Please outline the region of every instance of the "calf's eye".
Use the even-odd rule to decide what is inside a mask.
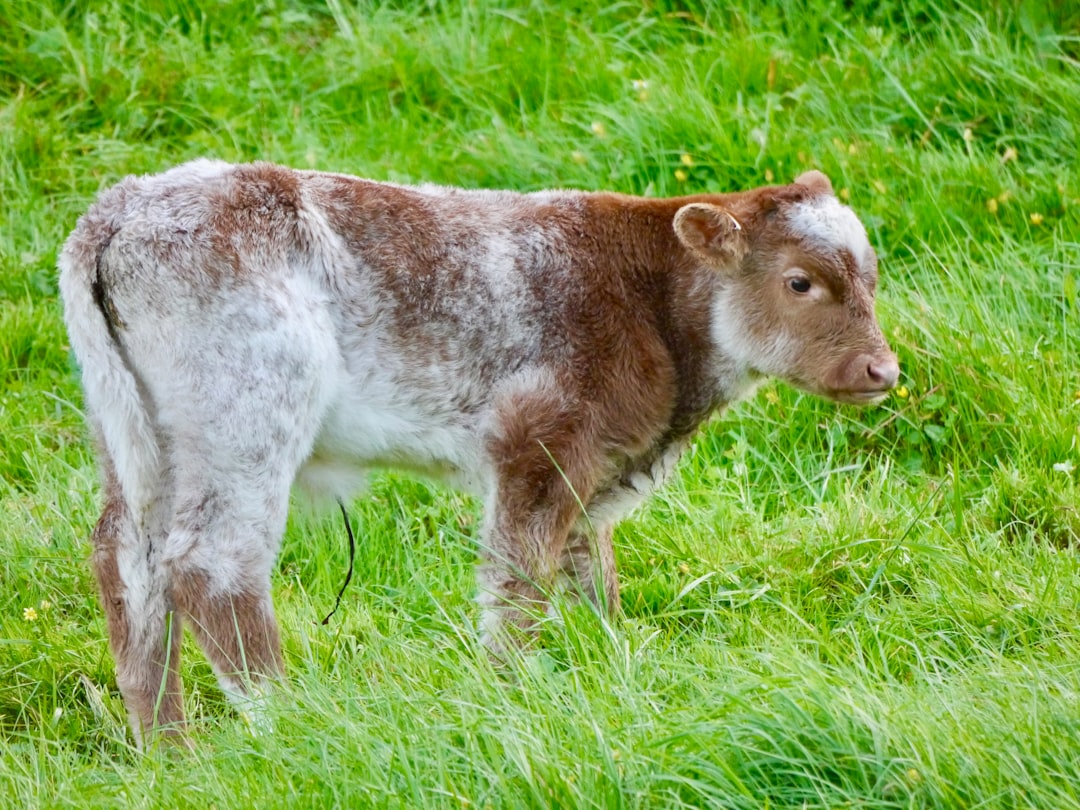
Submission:
[[[797,276],[788,279],[787,284],[791,291],[798,294],[806,294],[811,288],[811,283],[809,279],[801,276]]]

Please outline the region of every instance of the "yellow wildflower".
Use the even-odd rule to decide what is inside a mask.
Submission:
[[[895,394],[902,399],[907,399],[910,395],[909,389],[905,386],[901,386],[895,389]]]
[[[677,181],[682,182],[686,182],[689,176],[685,170],[681,169],[675,169],[674,175]]]
[[[603,123],[598,121],[594,121],[591,125],[591,131],[598,137],[603,139],[606,135],[606,128]]]
[[[1030,221],[1032,225],[1039,226],[1043,224],[1044,218],[1042,214],[1038,212],[1031,212],[1029,216]]]
[[[690,574],[690,568],[688,564],[684,563],[680,563],[678,567],[680,572],[684,574]]]
[[[775,175],[771,169],[766,169],[764,173],[764,178],[767,183],[773,182]]]
[[[680,156],[680,163],[686,167],[690,167],[694,165],[694,161],[691,155],[687,153],[685,153]]]
[[[24,609],[23,613],[23,617],[24,621],[31,622],[35,621],[38,617],[37,611],[33,607],[29,607]]]
[[[993,214],[997,214],[999,206],[998,199],[992,198],[986,201],[986,207],[989,213]]]

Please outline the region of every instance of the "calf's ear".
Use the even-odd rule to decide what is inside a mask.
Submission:
[[[677,236],[682,243],[693,252],[713,262],[734,260],[740,259],[745,251],[745,233],[737,219],[722,207],[706,203],[691,203],[680,208],[676,213],[673,224]]]
[[[795,179],[794,183],[806,187],[815,193],[824,194],[833,194],[833,188],[830,180],[825,174],[817,170],[811,170],[802,174]]]

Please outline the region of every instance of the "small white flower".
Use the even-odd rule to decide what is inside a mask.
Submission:
[[[1053,470],[1057,472],[1061,472],[1066,474],[1070,474],[1074,471],[1075,467],[1071,460],[1066,460],[1066,461],[1053,464]]]
[[[637,91],[641,91],[649,89],[649,81],[645,79],[639,79],[641,78],[632,80],[631,84],[633,90]]]

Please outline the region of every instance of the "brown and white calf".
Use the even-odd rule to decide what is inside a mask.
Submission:
[[[554,582],[567,576],[604,606],[618,604],[613,525],[661,482],[702,420],[772,376],[837,401],[878,402],[897,381],[898,366],[875,319],[876,258],[861,223],[835,196],[825,175],[809,171],[790,185],[674,199],[644,199],[610,193],[469,191],[435,186],[407,187],[269,165],[196,161],[156,176],[130,177],[101,195],[68,239],[60,259],[61,289],[72,347],[81,365],[87,410],[100,445],[106,505],[93,534],[95,566],[122,691],[137,738],[153,727],[177,730],[184,724],[177,666],[182,622],[191,627],[226,690],[243,701],[283,668],[269,584],[294,481],[310,491],[343,498],[356,490],[369,468],[396,467],[430,475],[476,493],[485,503],[479,585],[486,639],[497,651],[514,627],[529,629]]]

